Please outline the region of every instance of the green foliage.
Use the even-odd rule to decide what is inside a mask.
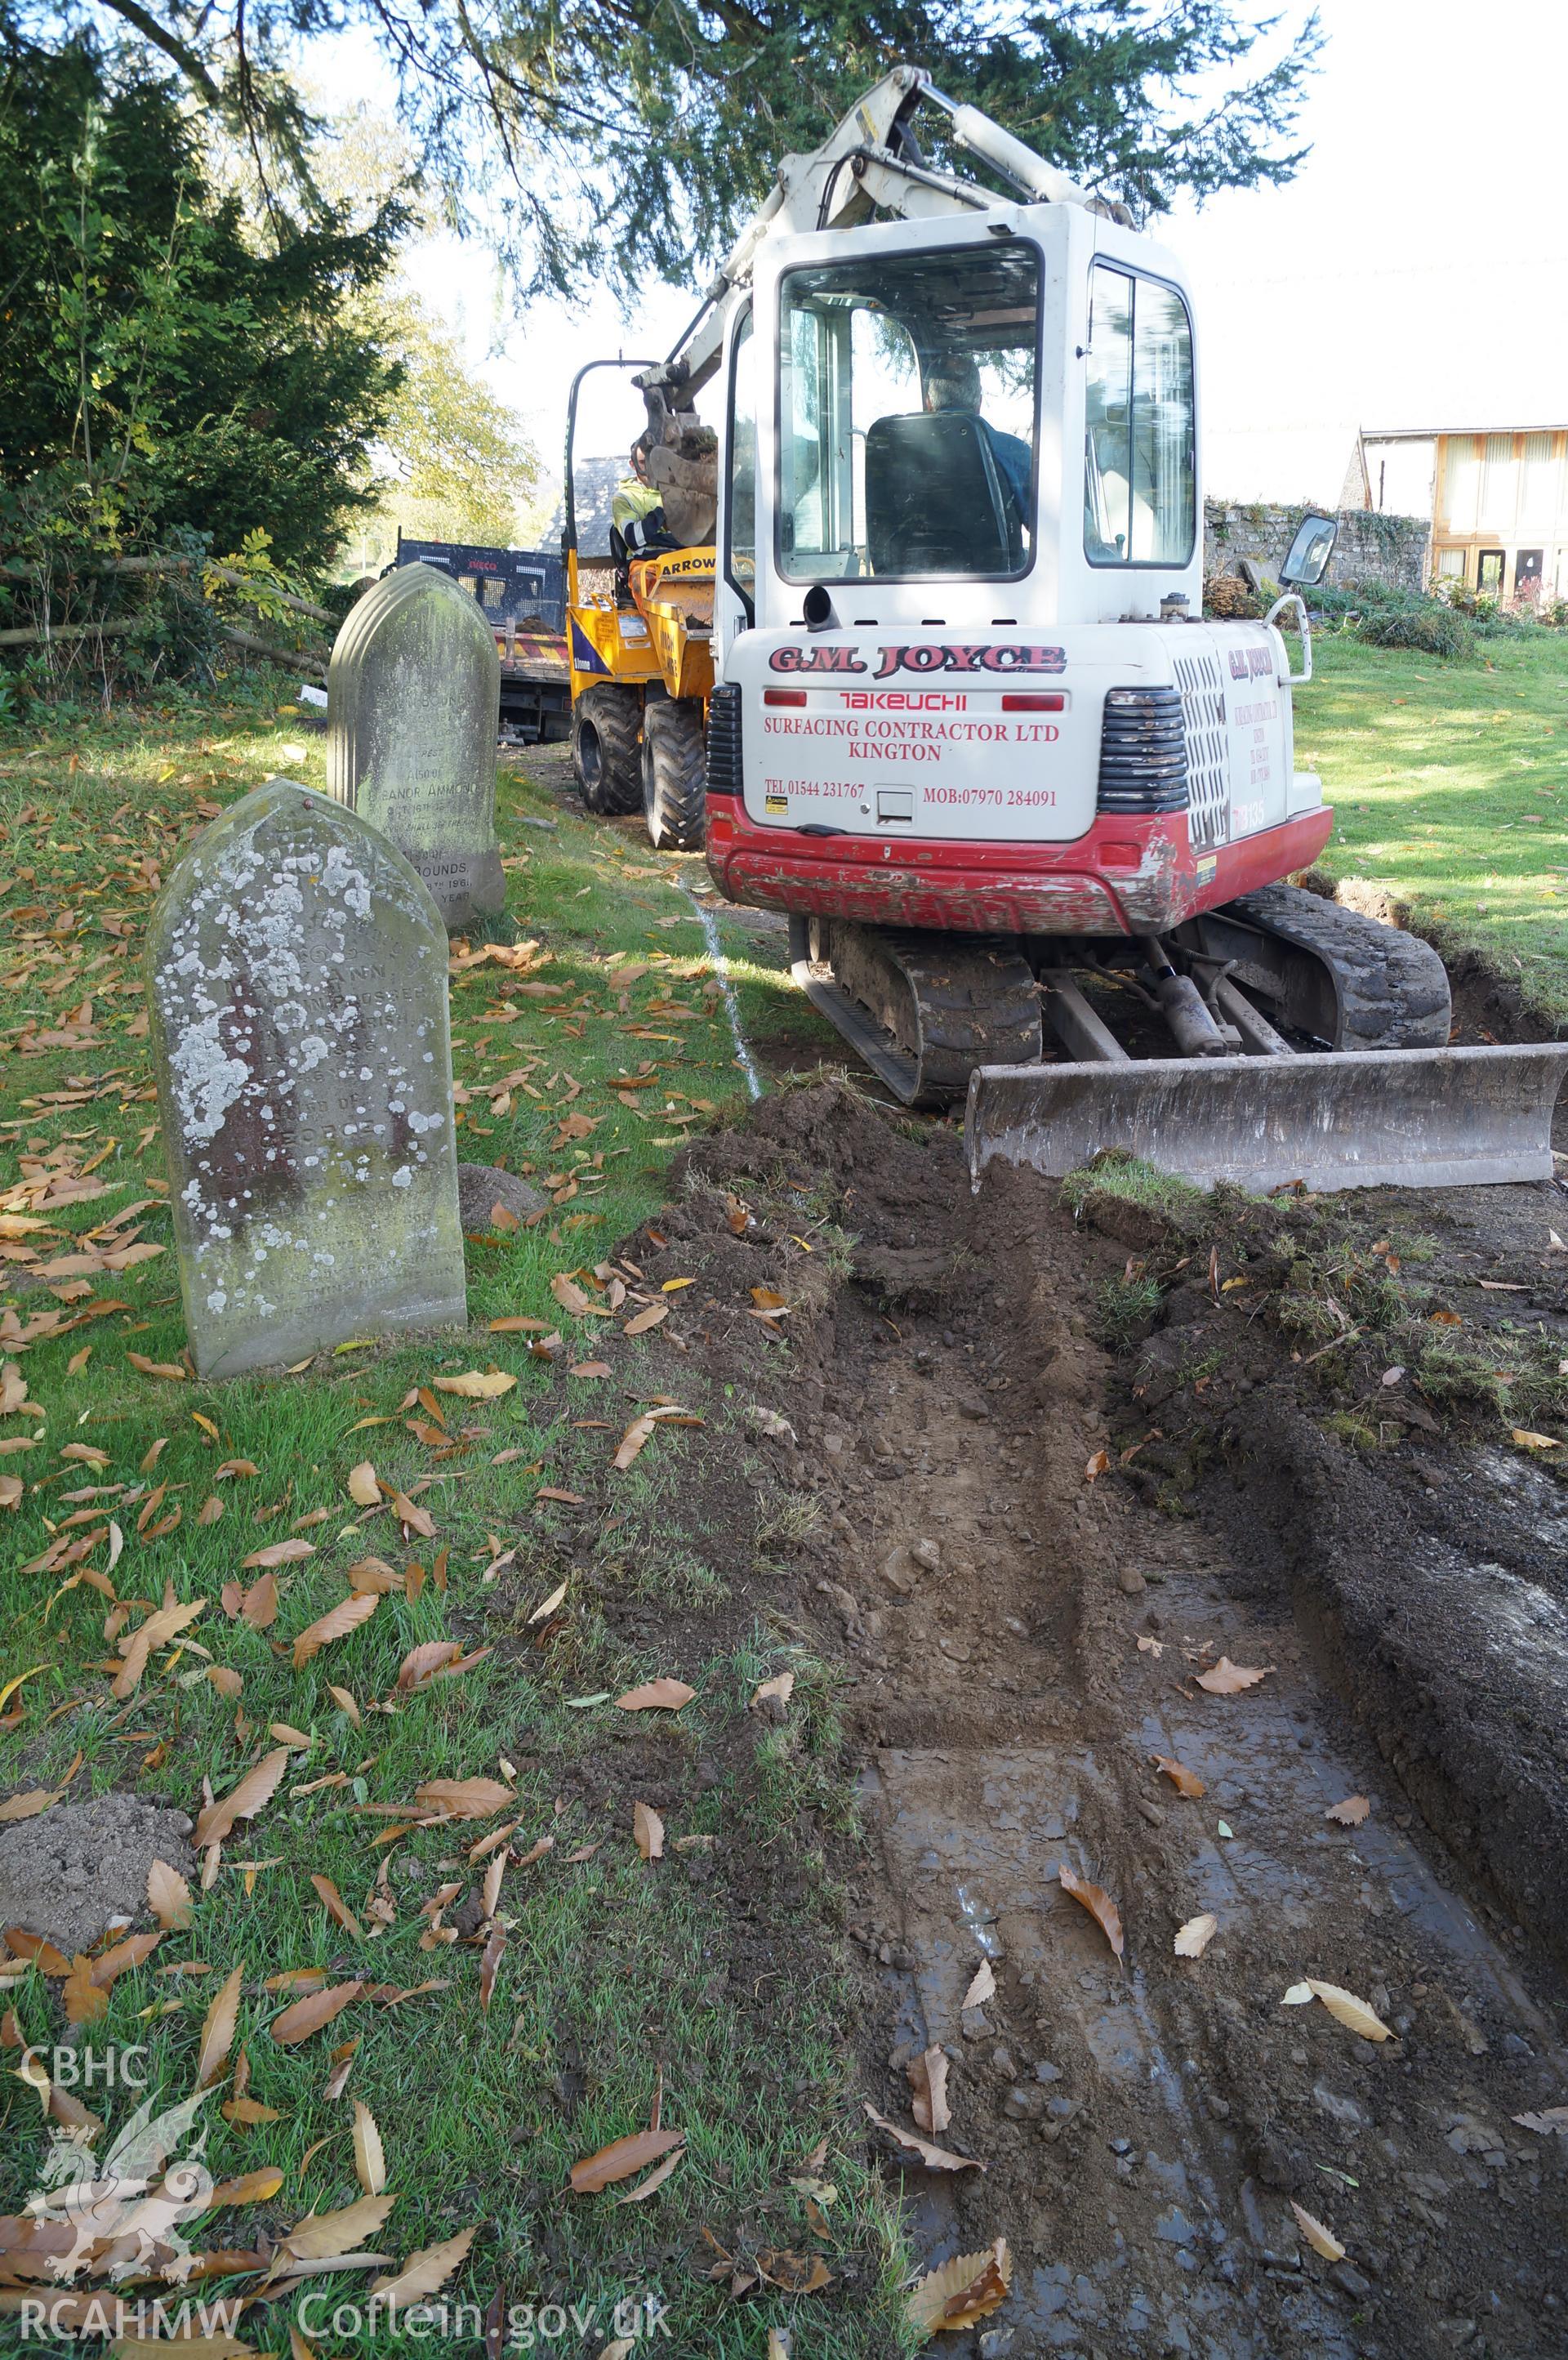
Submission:
[[[1321,38],[1313,16],[1291,38],[1233,0],[1061,0],[1048,12],[1018,4],[977,14],[954,0],[904,0],[870,15],[840,0],[800,0],[768,10],[707,10],[695,0],[628,0],[613,10],[557,0],[501,0],[481,12],[454,0],[300,0],[247,10],[239,0],[107,0],[163,71],[172,59],[196,101],[260,166],[272,201],[311,202],[310,123],[290,77],[299,40],[331,30],[356,33],[380,49],[397,82],[399,116],[430,191],[478,213],[518,269],[519,293],[546,281],[570,288],[588,274],[684,278],[724,254],[739,224],[770,188],[782,153],[812,148],[862,93],[901,60],[926,63],[954,99],[975,101],[1064,169],[1113,190],[1147,213],[1184,189],[1200,194],[1291,177],[1304,151],[1290,143],[1302,82]],[[47,39],[70,19],[70,0],[7,0]],[[921,134],[944,161],[938,122]]]
[[[330,214],[305,227],[278,216],[263,237],[210,179],[197,125],[174,82],[140,67],[123,72],[82,37],[49,55],[0,22],[0,231],[5,259],[5,315],[0,356],[0,533],[34,563],[60,554],[167,546],[171,534],[198,534],[219,551],[238,549],[261,526],[284,566],[315,566],[330,553],[344,513],[365,500],[366,453],[397,389],[397,374],[349,313],[349,305],[385,273],[402,217],[394,206],[354,233]]]
[[[1096,1328],[1104,1341],[1116,1350],[1125,1350],[1134,1341],[1146,1334],[1160,1309],[1163,1293],[1159,1279],[1146,1273],[1130,1277],[1115,1276],[1099,1284],[1095,1292]]]
[[[1366,582],[1345,585],[1323,585],[1310,593],[1312,608],[1317,616],[1337,622],[1341,630],[1371,647],[1403,648],[1443,657],[1467,657],[1475,654],[1475,635],[1465,618],[1442,599],[1386,583]]]
[[[1210,1208],[1208,1193],[1178,1175],[1162,1171],[1119,1149],[1105,1149],[1097,1153],[1089,1164],[1065,1175],[1061,1184],[1062,1200],[1077,1217],[1094,1196],[1116,1196],[1156,1214],[1178,1229],[1196,1229]]]
[[[405,291],[373,299],[367,313],[378,347],[398,368],[379,442],[395,467],[396,482],[382,496],[408,534],[506,547],[515,539],[517,504],[536,487],[540,465],[517,415],[466,370],[459,347],[414,297]]]
[[[1369,648],[1341,632],[1314,636],[1314,683],[1296,698],[1297,764],[1322,775],[1325,798],[1334,808],[1334,833],[1317,864],[1331,880],[1373,882],[1409,905],[1413,928],[1435,940],[1450,960],[1475,951],[1552,1026],[1568,1020],[1568,965],[1561,952],[1565,898],[1553,804],[1562,780],[1568,639],[1554,630],[1510,633],[1486,643],[1484,663],[1443,664],[1410,651]]]
[[[1433,599],[1407,606],[1372,607],[1351,625],[1356,637],[1367,646],[1405,649],[1445,658],[1475,656],[1475,634],[1463,618]]]

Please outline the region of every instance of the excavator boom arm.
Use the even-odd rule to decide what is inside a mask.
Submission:
[[[745,228],[704,294],[703,308],[668,360],[634,380],[649,399],[650,415],[664,408],[686,408],[718,368],[724,332],[724,297],[748,282],[757,250],[770,236],[856,225],[877,210],[902,218],[946,217],[991,208],[996,199],[981,185],[931,170],[924,163],[909,126],[919,104],[929,101],[948,117],[953,139],[1008,181],[1025,202],[1076,202],[1126,218],[1125,209],[1097,199],[973,106],[958,105],[937,91],[923,68],[899,64],[861,98],[816,150],[782,158],[775,187]]]

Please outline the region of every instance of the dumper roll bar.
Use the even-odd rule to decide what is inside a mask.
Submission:
[[[561,555],[568,558],[577,552],[577,538],[572,469],[579,391],[585,377],[594,370],[603,368],[648,370],[658,366],[652,360],[617,357],[591,361],[579,369],[573,377],[569,394],[565,451],[564,521],[561,541]]]

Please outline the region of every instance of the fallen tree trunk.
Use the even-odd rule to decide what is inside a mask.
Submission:
[[[0,631],[0,646],[38,642],[49,644],[128,631],[134,627],[136,617],[114,617],[96,623],[5,628]]]
[[[258,653],[281,665],[315,677],[324,678],[328,661],[326,655],[310,655],[278,649],[252,634],[231,626],[220,626],[221,636],[227,640],[250,651]]]
[[[213,563],[183,557],[130,556],[105,559],[82,570],[106,574],[142,574],[157,573],[189,574],[194,567],[236,588],[256,591],[290,610],[335,628],[341,618],[321,606],[277,589],[252,577]],[[36,581],[39,578],[38,570],[7,566],[0,569],[8,578]]]

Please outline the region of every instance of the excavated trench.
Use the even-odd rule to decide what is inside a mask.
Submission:
[[[952,2119],[939,2144],[988,2168],[931,2172],[872,2135],[906,2189],[917,2245],[931,2263],[1008,2238],[1016,2273],[1007,2306],[953,2348],[999,2354],[1280,2355],[1544,2355],[1567,2349],[1568,2138],[1532,2133],[1511,2118],[1568,2101],[1557,1878],[1538,1876],[1533,1911],[1474,1831],[1497,1754],[1457,1741],[1420,1662],[1389,1659],[1374,1710],[1349,1673],[1355,1617],[1325,1596],[1322,1551],[1269,1472],[1265,1381],[1237,1375],[1249,1448],[1197,1483],[1175,1516],[1101,1462],[1128,1376],[1094,1339],[1095,1287],[1123,1269],[1126,1246],[1074,1224],[1052,1183],[999,1172],[972,1198],[951,1134],[888,1121],[844,1091],[788,1090],[691,1154],[678,1254],[724,1228],[724,1189],[837,1189],[837,1218],[855,1239],[853,1279],[818,1293],[770,1393],[798,1437],[778,1445],[787,1479],[818,1493],[831,1535],[791,1601],[849,1661],[851,1712],[870,1847],[851,1861],[850,1927],[866,1967],[865,2091],[881,2113],[911,2123],[908,2063],[934,2044],[948,2052]],[[1387,1516],[1352,1489],[1333,1541],[1403,1584],[1409,1622],[1445,1619],[1445,1565],[1434,1534]],[[1364,2040],[1319,2003],[1283,2004],[1310,1977],[1367,2001],[1392,2037]],[[1126,1929],[1123,1959],[1058,1879],[1062,1863],[1111,1896]],[[1206,1694],[1196,1677],[1223,1655],[1269,1675],[1239,1694]],[[1561,1769],[1532,1825],[1532,1848],[1563,1841]],[[1334,2231],[1345,2257],[1327,2262],[1302,2236],[1290,2200]],[[1219,1926],[1201,1958],[1173,1956],[1176,1929],[1207,1911]],[[1421,1738],[1398,1775],[1400,1681]],[[1188,1799],[1154,1765],[1163,1755],[1203,1782]],[[1300,1518],[1322,1521],[1332,1483],[1301,1490]],[[1371,1803],[1359,1826],[1324,1816],[1353,1795]],[[962,2005],[985,1961],[996,1986],[981,2006]],[[734,1278],[767,1258],[724,1240]]]

